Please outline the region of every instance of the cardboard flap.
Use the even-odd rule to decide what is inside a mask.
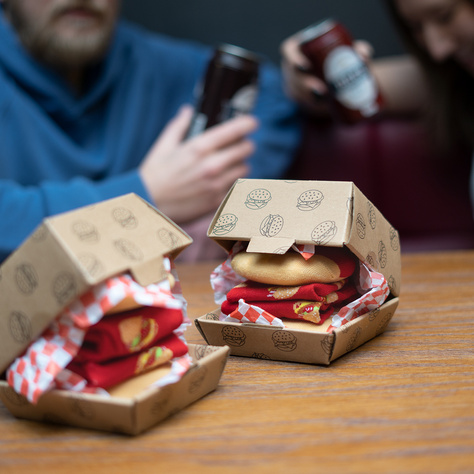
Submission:
[[[256,237],[251,237],[247,248],[247,252],[264,253],[279,254],[283,254],[295,243],[295,239],[291,238],[282,238],[268,237],[254,236]]]
[[[0,372],[6,369],[17,356],[24,352],[30,343],[37,338],[66,305],[71,303],[89,287],[82,274],[63,247],[59,245],[54,235],[47,226],[41,225],[3,264],[0,270],[0,299],[2,303],[0,310]]]
[[[163,264],[163,256],[159,255],[159,256],[149,260],[144,263],[133,266],[130,270],[133,277],[140,285],[145,287],[153,283],[159,282],[167,278],[167,273],[165,268]]]
[[[347,247],[363,262],[367,263],[375,270],[383,274],[387,280],[393,295],[397,296],[400,294],[401,276],[401,261],[399,237],[398,233],[385,218],[382,214],[367,198],[359,189],[354,188],[353,211],[353,222],[351,234]]]
[[[334,334],[335,340],[331,356],[331,361],[362,345],[362,344],[384,332],[386,328],[393,316],[399,304],[399,298],[393,298],[385,303],[380,307],[353,320],[342,327],[335,330]]]
[[[353,183],[349,182],[297,181],[246,179],[241,179],[236,181],[218,210],[208,230],[208,236],[228,251],[236,241],[251,241],[251,251],[263,253],[283,253],[295,242],[299,244],[310,244],[341,247],[348,241],[352,219],[350,213]]]
[[[92,286],[107,278],[131,269],[138,274],[148,270],[139,270],[155,260],[157,255],[176,255],[192,242],[191,238],[169,219],[137,195],[129,194],[79,209],[47,219],[47,224],[70,257],[76,261]],[[151,277],[143,278],[149,281]],[[159,275],[154,277],[155,282]]]
[[[283,328],[280,328],[280,327],[268,324],[252,323],[248,323],[244,322],[239,324],[243,327],[261,328],[270,330],[274,331],[276,330],[280,330]]]

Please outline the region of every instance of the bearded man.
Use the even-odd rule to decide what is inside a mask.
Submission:
[[[259,94],[254,115],[237,117],[187,140],[183,140],[191,120],[195,88],[203,75],[212,51],[201,45],[151,33],[120,19],[120,0],[3,0],[0,15],[0,260],[7,257],[45,217],[127,193],[134,192],[156,206],[191,235],[196,242],[181,255],[188,260],[213,258],[215,248],[204,235],[211,216],[235,179],[244,177],[261,178],[281,178],[289,165],[300,136],[299,125],[294,105],[284,97],[278,69],[266,62],[262,67]]]

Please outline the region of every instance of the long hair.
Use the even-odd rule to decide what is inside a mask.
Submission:
[[[385,0],[397,28],[409,52],[417,58],[423,69],[429,89],[430,101],[426,108],[426,118],[441,148],[447,150],[460,145],[474,146],[474,78],[463,68],[453,60],[449,59],[443,62],[436,62],[423,47],[418,44],[395,6],[395,0]],[[474,5],[474,0],[464,0],[470,3]]]

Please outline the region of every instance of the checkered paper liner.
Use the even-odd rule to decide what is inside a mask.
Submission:
[[[101,320],[105,313],[116,306],[127,297],[133,299],[138,305],[177,309],[181,309],[183,313],[183,323],[175,332],[185,343],[183,333],[190,323],[186,313],[186,302],[183,297],[176,270],[170,259],[164,258],[165,270],[174,277],[175,283],[172,292],[169,279],[143,287],[133,280],[130,275],[124,274],[110,279],[93,287],[67,307],[62,312],[43,333],[40,337],[29,346],[25,354],[14,361],[7,371],[7,381],[16,392],[23,395],[32,403],[36,403],[42,394],[54,388],[85,392],[108,394],[105,390],[87,387],[86,380],[65,368],[77,354],[81,346],[88,328]],[[182,367],[190,365],[185,356],[182,361],[177,362],[171,371],[175,378],[182,372]]]
[[[295,244],[292,246],[292,250],[293,249],[302,255],[305,260],[307,260],[313,256],[315,252],[315,245],[313,244]]]
[[[360,262],[359,281],[359,293],[362,293],[362,296],[346,305],[331,317],[331,324],[326,331],[331,332],[335,329],[362,315],[374,310],[381,306],[385,301],[389,295],[390,291],[386,278],[382,274],[375,271],[365,264]]]
[[[161,387],[175,383],[177,383],[185,373],[186,373],[193,363],[190,355],[187,354],[183,356],[172,360],[172,366],[170,372],[166,375],[158,379],[158,380],[150,385],[156,387]]]
[[[359,269],[358,291],[361,296],[343,307],[336,313],[329,317],[331,321],[326,332],[330,332],[356,318],[381,306],[389,295],[390,291],[388,284],[384,276],[370,268],[365,264],[360,262]],[[251,305],[240,299],[238,308],[229,315],[221,313],[219,319],[224,322],[254,323],[284,327],[286,326],[281,319],[274,316],[256,305]],[[235,247],[225,262],[218,266],[211,274],[211,285],[215,292],[215,302],[220,305],[226,298],[226,294],[237,284],[245,280],[233,271],[230,262],[236,252],[242,250]],[[295,248],[306,260],[315,253],[315,245],[305,245]]]
[[[212,271],[210,278],[211,286],[214,292],[214,299],[215,303],[221,305],[226,299],[227,293],[235,286],[245,281],[246,279],[234,272],[231,266],[231,261],[236,254],[244,249],[244,245],[240,242],[237,242],[230,251],[226,260]]]
[[[284,328],[285,326],[282,320],[272,315],[258,306],[249,304],[242,299],[240,299],[238,303],[238,309],[227,316],[222,313],[220,319],[225,322],[244,323],[251,323],[274,326]]]

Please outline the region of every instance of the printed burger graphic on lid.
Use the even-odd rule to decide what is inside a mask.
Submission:
[[[314,228],[312,232],[311,237],[313,241],[317,245],[324,245],[331,241],[331,240],[335,235],[337,231],[337,227],[335,221],[328,220],[321,223]]]
[[[319,206],[324,198],[324,196],[321,191],[316,190],[312,189],[302,193],[298,198],[297,203],[297,208],[302,211],[310,211],[314,209]]]
[[[250,209],[260,209],[267,205],[272,198],[271,193],[267,190],[262,188],[258,188],[250,192],[247,196],[245,203],[246,207]]]
[[[235,227],[237,223],[238,219],[234,214],[225,214],[220,216],[218,221],[216,223],[214,229],[214,233],[217,235],[224,235],[232,231]]]
[[[264,218],[260,226],[260,232],[263,236],[268,237],[272,237],[277,235],[282,229],[284,224],[284,220],[282,216],[278,214],[273,215],[271,214]]]

